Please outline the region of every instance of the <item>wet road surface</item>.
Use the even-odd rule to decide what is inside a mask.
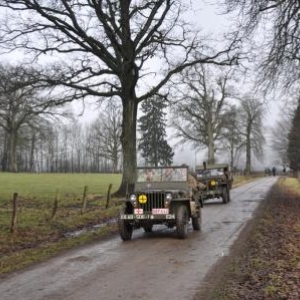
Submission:
[[[143,229],[134,231],[133,238],[130,242],[124,242],[117,236],[109,240],[85,247],[50,260],[0,281],[0,300],[15,300],[62,299],[73,300],[83,299],[87,300],[146,299],[192,299],[197,290],[201,287],[201,282],[211,267],[223,256],[228,254],[229,249],[261,201],[265,198],[268,191],[276,181],[277,177],[266,177],[231,190],[231,202],[225,205],[221,204],[221,199],[207,201],[202,212],[202,231],[194,232],[190,224],[188,238],[184,240],[177,239],[175,229],[168,229],[164,226],[156,226],[153,233],[144,233]]]

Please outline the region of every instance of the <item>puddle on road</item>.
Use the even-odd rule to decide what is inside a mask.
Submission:
[[[241,200],[241,202],[249,202],[247,203],[255,202],[259,202],[263,200],[264,199],[247,199],[245,200]]]
[[[88,232],[92,232],[96,231],[96,230],[109,225],[117,223],[117,219],[110,219],[100,224],[98,224],[91,226],[78,230],[64,233],[64,236],[68,238],[73,237],[77,237],[83,234]]]
[[[223,224],[241,224],[246,222],[243,220],[232,220],[230,221],[222,221]]]
[[[229,252],[229,248],[225,247],[227,248],[223,248],[217,249],[217,254],[214,256],[219,257],[224,257],[229,256],[230,250]]]

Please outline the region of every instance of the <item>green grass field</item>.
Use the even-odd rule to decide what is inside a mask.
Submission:
[[[113,185],[112,192],[118,188],[121,181],[121,174],[31,174],[21,173],[17,174],[5,173],[0,173],[0,274],[28,265],[33,261],[37,261],[71,247],[96,238],[104,233],[103,228],[96,233],[82,237],[67,240],[64,235],[67,232],[102,223],[106,220],[117,216],[120,202],[116,199],[111,199],[109,209],[105,208],[109,183]],[[10,232],[12,216],[12,201],[14,193],[18,193],[18,206],[17,225],[15,234]],[[81,214],[84,186],[88,186],[86,210]],[[54,218],[50,220],[52,214],[54,199],[57,191],[59,195],[57,211]]]
[[[0,173],[0,205],[7,201],[11,201],[13,193],[17,192],[21,197],[34,199],[35,198],[46,202],[53,201],[56,190],[59,190],[60,194],[67,197],[74,196],[81,197],[83,192],[84,186],[88,185],[90,194],[103,195],[107,193],[108,185],[112,182],[114,191],[118,188],[121,181],[121,174],[45,174],[36,174],[20,173],[16,174],[12,173]]]

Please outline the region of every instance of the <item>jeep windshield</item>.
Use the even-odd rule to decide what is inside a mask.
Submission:
[[[169,181],[176,182],[186,182],[187,180],[187,168],[183,167],[182,168],[176,167],[163,167],[161,168],[138,168],[137,171],[137,182],[171,182]]]

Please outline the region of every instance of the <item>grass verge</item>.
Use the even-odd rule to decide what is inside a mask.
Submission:
[[[106,210],[106,195],[109,184],[113,184],[113,189],[118,188],[122,175],[108,174],[21,174],[0,173],[1,188],[0,193],[0,275],[21,269],[34,263],[53,256],[66,250],[106,236],[116,231],[116,224],[111,224],[75,237],[67,237],[66,233],[105,223],[116,218],[120,203],[117,199],[112,198]],[[16,191],[19,195],[18,200],[17,225],[14,234],[10,232],[12,216],[12,196]],[[53,219],[51,219],[54,203],[54,197],[58,190],[59,197],[57,209]],[[85,211],[82,211],[84,186],[88,186]]]
[[[300,299],[300,288],[299,284],[300,270],[300,185],[298,180],[293,178],[282,178],[274,187],[260,208],[257,216],[250,226],[246,227],[238,240],[232,248],[230,257],[226,259],[217,266],[213,272],[216,276],[207,280],[206,289],[199,292],[195,299],[219,300],[250,299]]]

